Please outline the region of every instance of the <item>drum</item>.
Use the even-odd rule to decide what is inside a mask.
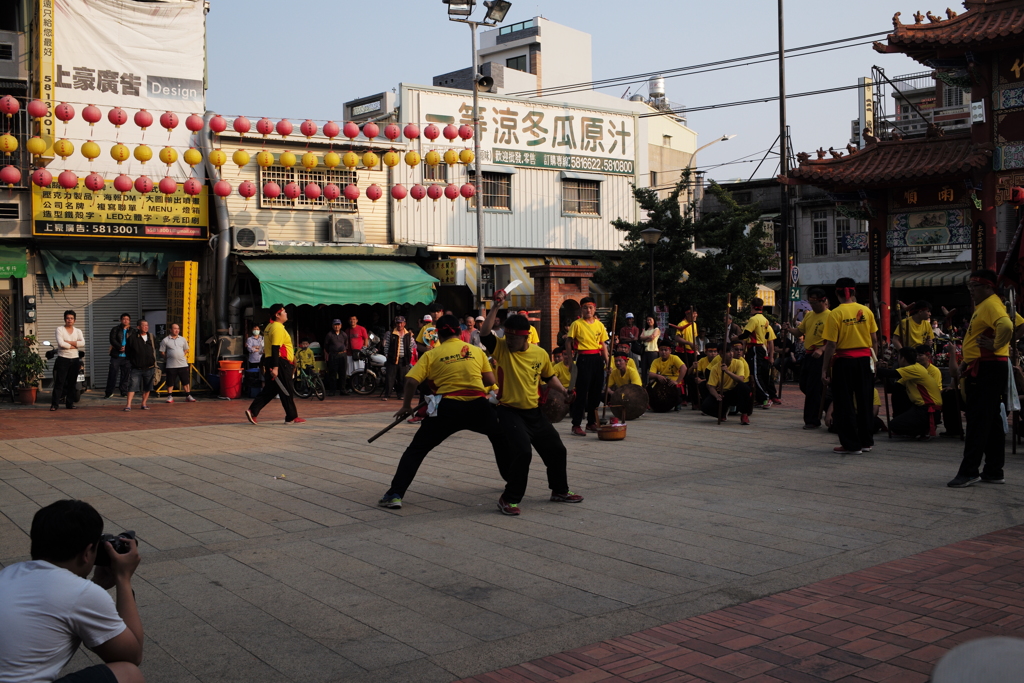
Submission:
[[[679,388],[673,383],[664,383],[653,381],[647,386],[647,391],[649,398],[649,404],[652,410],[659,413],[668,412],[681,402],[681,394]]]
[[[545,386],[541,388],[541,411],[544,415],[552,424],[557,423],[563,420],[569,412],[569,404],[564,394],[557,392],[552,392]]]
[[[626,421],[635,420],[646,412],[649,399],[646,391],[640,385],[628,384],[616,388],[612,393],[607,404],[616,416]]]

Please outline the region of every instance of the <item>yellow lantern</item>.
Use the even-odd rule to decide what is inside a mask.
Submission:
[[[443,158],[445,163],[450,167],[456,165],[459,161],[459,154],[453,149],[448,149],[444,154]]]
[[[194,147],[184,152],[183,157],[184,161],[191,167],[194,167],[202,162],[202,155],[200,151]]]
[[[290,152],[291,151],[282,152],[279,158],[279,162],[282,166],[286,168],[290,168],[294,166],[297,160],[295,154]]]
[[[208,155],[208,160],[215,168],[220,169],[226,162],[227,158],[226,153],[219,149],[214,149]]]
[[[274,157],[272,153],[267,151],[260,151],[256,156],[256,160],[258,165],[262,168],[267,168],[273,165],[274,161]]]
[[[232,161],[240,168],[241,168],[248,164],[250,160],[250,156],[245,150],[239,149],[234,152],[232,156]]]
[[[46,151],[46,143],[40,136],[34,136],[27,141],[26,148],[31,155],[40,156]]]
[[[359,163],[359,156],[355,152],[349,151],[343,155],[342,159],[342,163],[349,169],[353,169],[357,167]]]
[[[419,153],[415,151],[408,151],[405,156],[405,160],[406,164],[412,167],[418,166],[421,160]]]
[[[303,167],[310,170],[315,168],[318,164],[318,160],[315,154],[307,152],[302,155],[301,160]]]
[[[159,159],[169,167],[177,161],[178,157],[178,152],[172,147],[166,146],[159,152]],[[83,155],[84,153],[84,145],[83,147]]]
[[[470,164],[474,162],[475,156],[474,152],[469,149],[463,149],[459,154],[459,160],[464,164]]]
[[[63,159],[65,159],[73,154],[75,148],[73,143],[66,139],[60,139],[54,143],[53,148],[55,153]],[[16,149],[16,142],[15,147]]]
[[[431,150],[425,156],[425,163],[430,166],[435,167],[439,165],[441,161],[441,155],[436,151]]]
[[[363,154],[362,159],[363,166],[367,168],[376,168],[379,163],[379,158],[373,151],[368,151]]]
[[[401,159],[400,155],[396,151],[392,150],[387,152],[383,155],[383,162],[387,167],[392,168],[396,166],[400,163]]]
[[[130,152],[126,145],[118,143],[113,146],[110,151],[110,155],[119,165],[130,157]]]
[[[101,155],[101,150],[100,145],[90,140],[82,144],[81,151],[82,155],[86,157],[90,162]]]
[[[0,136],[0,151],[2,151],[6,154],[10,154],[16,151],[18,147],[18,141],[14,136],[8,133]]]
[[[146,145],[143,144],[136,147],[133,154],[134,158],[144,164],[152,158],[153,156],[152,150]]]
[[[341,157],[336,153],[332,151],[325,154],[323,160],[324,164],[327,168],[332,169],[338,166],[341,162]]]

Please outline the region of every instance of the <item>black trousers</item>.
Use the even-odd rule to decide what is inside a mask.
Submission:
[[[602,355],[598,354],[578,354],[576,361],[578,369],[576,388],[576,397],[572,404],[570,411],[572,424],[575,428],[583,423],[584,411],[587,415],[588,422],[595,419],[596,411],[601,399],[604,388],[604,366]]]
[[[502,454],[498,459],[509,467],[504,496],[505,502],[519,504],[526,491],[533,449],[537,451],[546,468],[549,489],[556,493],[565,493],[569,491],[566,468],[567,452],[557,432],[539,408],[523,410],[500,405],[497,409],[497,417]]]
[[[63,399],[67,408],[72,408],[77,397],[76,381],[81,362],[77,357],[71,359],[58,356],[55,361],[53,372],[53,387],[51,395],[51,405],[56,408]]]
[[[978,363],[978,371],[973,376],[970,369],[966,377],[966,428],[963,458],[957,476],[977,476],[984,459],[984,467],[980,472],[988,477],[1002,478],[1005,458],[1005,437],[999,408],[1007,386],[1008,363],[1003,361],[983,361]]]
[[[298,417],[294,399],[295,393],[293,381],[294,366],[286,360],[277,358],[278,377],[286,392],[281,391],[278,384],[271,375],[269,370],[265,370],[265,381],[262,391],[250,404],[249,410],[255,418],[265,406],[273,400],[275,396],[279,396],[285,412],[285,421],[290,422]]]
[[[414,479],[419,467],[429,452],[452,435],[463,430],[469,430],[487,436],[491,443],[501,476],[507,482],[513,475],[514,467],[503,459],[510,451],[503,449],[497,437],[498,429],[494,406],[485,398],[463,401],[445,398],[439,402],[436,417],[427,417],[421,423],[412,441],[402,455],[388,493],[403,497]]]
[[[891,419],[889,425],[890,432],[895,436],[902,436],[915,437],[928,435],[930,431],[930,414],[926,406],[912,405],[910,409]]]
[[[833,358],[831,386],[834,405],[833,412],[833,421],[843,449],[854,451],[873,446],[873,377],[870,366],[870,356],[857,358]],[[862,409],[855,410],[854,404]]]
[[[962,403],[958,389],[943,389],[941,393],[943,403],[942,414],[944,423],[946,428],[946,434],[953,436],[963,436],[963,425],[961,413]]]
[[[897,417],[911,410],[914,405],[909,396],[904,386],[894,381],[886,380],[889,384],[887,386],[890,396],[893,418]]]
[[[692,404],[696,404],[699,399],[693,374],[687,374],[683,380],[682,382],[684,389],[684,399]],[[697,362],[697,356],[696,352],[684,352],[680,355],[686,367],[688,373],[692,367],[695,371],[695,366]]]
[[[398,398],[402,398],[404,389],[405,377],[411,366],[407,364],[399,365],[389,363],[386,368],[385,375],[385,383],[383,397],[389,397],[393,389]]]
[[[340,389],[343,392],[347,391],[346,387],[347,377],[347,358],[344,353],[332,353],[327,365],[327,390],[333,392]]]
[[[658,356],[657,352],[644,351],[642,355],[641,366],[641,380],[645,385],[648,380],[648,375],[652,364]]]
[[[771,377],[772,360],[767,358],[767,349],[760,345],[754,345],[747,350],[746,357],[754,382],[754,398],[757,403],[762,403],[771,398],[777,398],[777,393]]]
[[[821,378],[823,358],[809,355],[804,357],[800,380],[800,388],[805,396],[803,411],[803,420],[805,425],[818,427],[821,423],[822,403],[821,399],[823,390]]]
[[[122,394],[126,394],[128,390],[130,377],[131,367],[130,361],[126,358],[116,357],[111,357],[110,362],[105,390],[105,394],[112,395],[115,389],[119,389]]]
[[[738,384],[725,392],[723,398],[723,414],[728,412],[729,407],[736,406],[739,412],[744,415],[751,415],[753,408],[753,395],[749,384]],[[717,418],[719,414],[719,401],[708,392],[707,397],[702,401],[701,409],[704,414]]]

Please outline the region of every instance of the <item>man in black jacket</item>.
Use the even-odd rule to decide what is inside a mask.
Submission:
[[[129,339],[126,349],[127,357],[131,363],[131,377],[125,412],[131,411],[133,397],[136,392],[142,392],[142,410],[148,410],[147,401],[153,386],[156,364],[156,351],[155,338],[149,332],[149,323],[144,319],[139,319],[137,331]]]
[[[120,323],[111,329],[109,335],[109,350],[110,362],[104,398],[111,398],[115,389],[119,387],[121,396],[126,397],[131,373],[131,364],[127,357],[127,350],[128,340],[136,331],[131,328],[131,316],[127,313],[123,313],[120,318]]]

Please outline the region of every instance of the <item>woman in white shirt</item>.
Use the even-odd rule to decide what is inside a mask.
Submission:
[[[51,397],[51,411],[56,411],[63,397],[67,409],[76,409],[75,401],[77,397],[76,385],[78,373],[81,365],[79,352],[84,350],[85,344],[82,331],[74,327],[76,319],[76,313],[72,310],[67,310],[64,314],[65,325],[56,329],[56,359],[53,370],[53,387]]]

